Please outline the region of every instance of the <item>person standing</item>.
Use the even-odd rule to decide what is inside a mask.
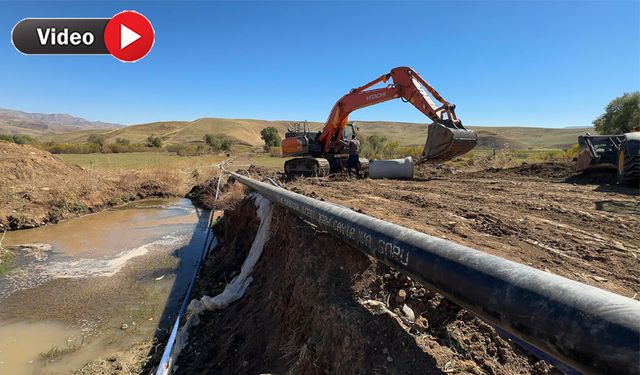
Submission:
[[[354,168],[356,173],[357,178],[360,178],[360,170],[359,153],[360,143],[355,134],[354,133],[351,140],[347,143],[345,142],[348,148],[348,152],[349,154],[347,164],[347,173],[350,178],[351,176],[351,169]]]

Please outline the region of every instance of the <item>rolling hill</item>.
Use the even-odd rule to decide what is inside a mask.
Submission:
[[[47,141],[75,143],[84,142],[91,133],[103,133],[107,138],[107,142],[114,142],[116,138],[127,138],[133,143],[144,142],[149,135],[160,136],[166,144],[179,144],[201,142],[204,135],[208,133],[225,136],[248,146],[260,147],[263,143],[260,137],[260,131],[267,126],[275,126],[283,137],[291,122],[241,119],[202,118],[190,122],[182,121],[157,122],[107,130],[99,130],[95,129],[76,132],[43,135],[40,139]],[[593,130],[591,127],[550,129],[546,128],[469,126],[479,134],[478,148],[501,148],[508,144],[511,149],[569,148],[577,142],[577,136]],[[354,121],[359,127],[362,135],[383,134],[405,146],[422,145],[426,139],[426,124],[376,121]],[[312,122],[308,124],[312,130],[320,130],[324,124]]]
[[[108,123],[97,121],[91,121],[66,114],[59,114],[31,113],[20,111],[0,108],[0,134],[24,134],[32,136],[36,136],[51,133],[57,133],[86,130],[87,129],[103,129],[119,127],[123,127],[124,125]]]

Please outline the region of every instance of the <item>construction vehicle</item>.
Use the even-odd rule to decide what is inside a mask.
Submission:
[[[617,135],[599,135],[595,136],[588,134],[578,137],[578,142],[580,149],[576,159],[576,171],[603,170],[617,171],[618,181],[621,184],[638,186],[640,175],[640,131],[633,131],[633,132]]]
[[[359,129],[348,121],[350,113],[358,109],[388,101],[397,98],[410,103],[429,118],[432,122],[428,127],[427,138],[423,153],[417,163],[432,162],[444,162],[469,151],[477,144],[477,135],[473,131],[465,129],[455,113],[455,105],[449,103],[414,70],[407,67],[397,67],[363,86],[353,89],[336,102],[321,132],[312,132],[305,123],[288,130],[282,143],[283,157],[298,156],[285,162],[285,173],[289,176],[303,175],[308,176],[322,176],[339,171],[345,166],[348,155],[344,142],[348,142]],[[368,160],[360,158],[361,168],[366,171]],[[377,84],[389,82],[393,81],[382,88],[371,88]],[[431,96],[442,104],[437,106]]]

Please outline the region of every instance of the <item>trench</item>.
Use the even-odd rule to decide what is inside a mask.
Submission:
[[[0,276],[0,374],[68,374],[100,359],[112,362],[117,358],[126,362],[117,366],[140,370],[145,364],[133,362],[155,355],[175,318],[204,246],[209,212],[195,208],[188,199],[163,199],[136,202],[121,208],[106,211],[43,227],[6,233],[2,246],[15,252],[11,268]],[[98,364],[82,374],[101,371]],[[128,358],[129,353],[141,352],[139,358]]]
[[[551,365],[533,355],[483,321],[412,279],[324,232],[280,207],[275,207],[271,230],[262,255],[251,275],[253,279],[243,298],[223,309],[204,313],[199,317],[199,325],[190,328],[188,343],[179,356],[174,368],[176,374],[227,373],[253,374],[262,373],[318,374],[333,373],[438,374],[456,372],[482,374],[510,374],[517,373],[556,374],[561,373]],[[225,211],[223,217],[214,227],[219,244],[202,266],[191,298],[217,295],[239,271],[259,226],[254,199],[246,198]],[[380,313],[365,301],[376,301],[387,306],[395,315]],[[404,320],[405,305],[418,317],[409,325]]]

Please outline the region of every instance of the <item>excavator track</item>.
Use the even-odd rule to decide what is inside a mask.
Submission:
[[[328,175],[330,171],[330,164],[328,160],[323,158],[304,157],[300,158],[296,158],[286,161],[284,166],[286,175],[291,178],[299,176],[314,177],[320,177]]]

